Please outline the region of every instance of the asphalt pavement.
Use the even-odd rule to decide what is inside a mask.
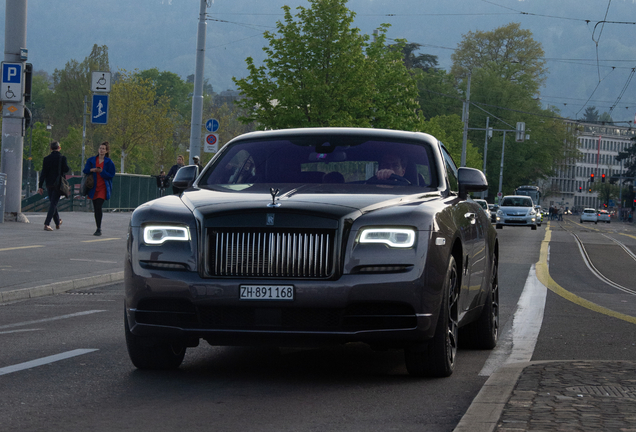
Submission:
[[[540,361],[504,365],[491,375],[457,426],[454,432],[517,431],[636,431],[636,362],[622,361]],[[93,214],[84,212],[60,213],[63,222],[59,230],[48,232],[43,230],[45,213],[25,213],[30,223],[6,222],[0,224],[0,305],[37,297],[123,281],[123,264],[130,213],[104,213],[101,237],[94,236],[95,226]]]

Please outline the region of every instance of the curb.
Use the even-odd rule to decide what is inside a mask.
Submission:
[[[124,271],[119,272],[94,276],[84,278],[58,282],[40,286],[14,290],[10,291],[0,292],[0,304],[39,297],[53,295],[76,289],[93,287],[118,282],[124,279]]]

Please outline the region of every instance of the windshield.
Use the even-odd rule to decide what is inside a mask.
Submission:
[[[505,197],[502,202],[502,206],[507,207],[533,207],[533,204],[531,199],[530,198],[522,197]]]
[[[391,184],[400,186],[436,188],[439,183],[431,147],[424,143],[376,141],[350,136],[313,136],[301,135],[296,138],[261,140],[237,141],[224,150],[221,156],[204,173],[198,183],[199,187],[213,186],[266,184],[285,183],[338,184]],[[389,170],[398,179],[381,178],[380,170]]]

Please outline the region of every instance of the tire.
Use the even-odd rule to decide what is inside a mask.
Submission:
[[[503,225],[499,224],[496,224],[496,229],[503,229]]]
[[[583,222],[582,218],[580,221],[581,225]]]
[[[487,295],[479,318],[474,322],[464,327],[460,331],[460,339],[462,342],[462,347],[491,350],[496,346],[499,334],[499,298],[498,275],[498,257],[494,254],[491,272],[491,278]]]
[[[455,366],[458,343],[458,306],[459,276],[455,259],[451,255],[442,292],[442,300],[434,337],[425,345],[405,349],[405,361],[407,370],[410,375],[420,377],[447,377],[452,374]]]
[[[596,224],[597,224],[597,221],[593,222]]]
[[[532,225],[531,228],[531,230],[537,230],[537,226],[536,225]]]
[[[165,341],[152,343],[144,338],[136,336],[131,333],[126,315],[124,318],[125,324],[125,336],[128,353],[131,360],[135,367],[144,370],[166,370],[177,369],[181,364],[184,358],[186,349],[185,345],[174,342]]]

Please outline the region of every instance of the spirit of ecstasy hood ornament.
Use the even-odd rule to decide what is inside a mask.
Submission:
[[[276,198],[280,190],[281,189],[270,188],[270,193],[272,197],[272,203],[271,203],[266,206],[271,207],[278,207],[282,204],[278,203],[276,203]]]

